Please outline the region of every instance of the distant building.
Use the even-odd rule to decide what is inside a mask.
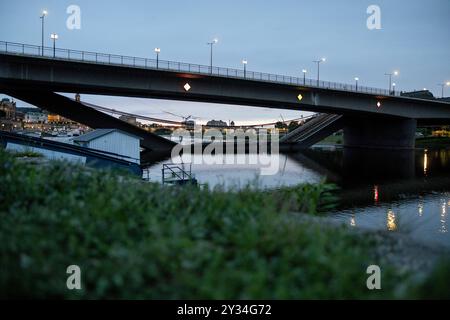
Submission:
[[[212,120],[208,121],[206,125],[210,127],[228,127],[227,123],[225,121],[219,120]]]
[[[15,116],[15,120],[21,122],[23,122],[25,117],[25,113],[16,110]]]
[[[133,125],[137,125],[137,121],[136,117],[132,116],[124,115],[122,115],[118,118],[121,120],[125,122],[129,123]]]
[[[62,116],[55,114],[48,114],[47,117],[47,122],[49,123],[60,124],[64,123],[65,124],[74,123],[73,121]]]
[[[88,148],[104,151],[108,153],[108,155],[127,161],[139,164],[140,162],[140,137],[115,129],[98,129],[73,139],[74,144]]]
[[[24,122],[29,123],[46,123],[48,119],[48,118],[47,114],[40,112],[27,112],[26,114],[25,112]]]
[[[29,112],[38,112],[45,113],[47,112],[42,110],[42,109],[34,107],[17,107],[16,110],[17,112],[21,112],[25,114]]]
[[[4,119],[15,119],[16,117],[16,102],[7,98],[3,98],[0,102],[0,111],[4,111],[2,112],[5,113]]]

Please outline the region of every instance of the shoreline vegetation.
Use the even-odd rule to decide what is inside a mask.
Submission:
[[[422,257],[415,252],[409,255],[409,262],[391,256],[405,254],[408,239],[398,240],[381,232],[356,232],[348,227],[326,223],[320,214],[335,206],[334,186],[323,183],[314,185],[308,184],[268,191],[260,191],[249,188],[228,192],[219,188],[171,187],[145,182],[121,172],[93,170],[61,162],[54,162],[41,166],[25,162],[0,149],[0,298],[125,299],[316,299],[449,298],[450,264],[439,259],[449,255],[439,252],[434,255],[436,262],[428,268],[402,268]],[[374,263],[382,269],[381,290],[368,290],[366,268]],[[82,290],[68,290],[66,268],[77,264],[81,270]]]
[[[425,137],[421,138],[417,138],[416,141],[416,147],[421,148],[435,148],[450,147],[450,137]]]
[[[445,148],[450,147],[450,137],[428,136],[430,137],[422,137],[416,138],[416,148]],[[321,145],[330,145],[330,146],[334,145],[339,146],[343,144],[343,135],[331,135],[326,138],[319,143]]]

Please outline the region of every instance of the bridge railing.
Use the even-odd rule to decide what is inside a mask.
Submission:
[[[354,84],[348,84],[297,77],[250,71],[245,71],[241,69],[226,68],[213,66],[213,67],[202,65],[179,62],[136,57],[85,51],[47,47],[10,42],[0,41],[0,52],[28,56],[40,57],[61,60],[77,61],[94,63],[160,70],[175,71],[217,76],[231,78],[261,81],[295,85],[316,88],[365,93],[381,95],[392,95],[399,96],[400,92],[377,88],[362,86]]]

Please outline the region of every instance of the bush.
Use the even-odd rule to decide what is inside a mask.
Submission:
[[[107,171],[94,171],[60,162],[47,166],[35,166],[20,163],[8,154],[0,151],[0,297],[53,298],[147,298],[151,299],[240,298],[382,298],[395,296],[395,286],[402,278],[386,266],[383,291],[369,291],[366,287],[366,266],[373,263],[369,253],[374,240],[348,232],[345,228],[332,228],[317,223],[303,222],[287,212],[295,208],[315,214],[320,206],[321,196],[330,191],[327,185],[303,185],[292,190],[284,189],[271,192],[260,192],[249,189],[232,192],[185,187],[164,187]],[[79,265],[82,271],[82,291],[71,291],[66,288],[66,268],[70,265]]]

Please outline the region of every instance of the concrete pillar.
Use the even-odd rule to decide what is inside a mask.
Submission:
[[[375,116],[373,117],[354,117],[346,116],[344,128],[344,147],[370,148],[393,149],[413,149],[415,146],[415,136],[417,121],[413,119]]]
[[[343,153],[343,177],[344,183],[354,184],[357,181],[377,184],[400,179],[413,179],[415,176],[415,150],[411,149],[384,149],[344,148]]]

